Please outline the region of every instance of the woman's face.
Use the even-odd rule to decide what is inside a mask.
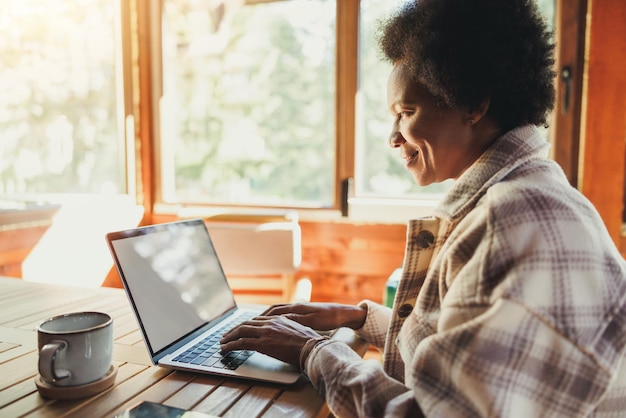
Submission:
[[[402,63],[394,65],[388,80],[387,92],[389,108],[394,118],[393,126],[389,139],[390,146],[398,149],[407,169],[419,185],[424,186],[451,178],[456,179],[481,155],[485,148],[485,143],[474,137],[474,127],[469,124],[470,114],[468,110],[442,108],[437,106],[435,98],[423,87],[413,80],[407,67]]]

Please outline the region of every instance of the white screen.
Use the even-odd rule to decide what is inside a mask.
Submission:
[[[147,228],[145,234],[123,238],[112,241],[119,264],[153,352],[157,352],[196,328],[224,313],[235,305],[233,297],[203,223],[174,223]]]

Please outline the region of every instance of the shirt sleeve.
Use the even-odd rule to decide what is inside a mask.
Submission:
[[[415,400],[413,391],[400,382],[388,376],[384,371],[380,362],[376,360],[364,360],[347,345],[331,339],[316,346],[307,359],[305,370],[313,385],[324,398],[332,411],[338,417],[381,417],[385,416],[404,417],[418,417],[423,416]],[[361,337],[377,348],[383,348],[391,316],[390,308],[365,299],[358,305],[367,308],[366,321],[361,329],[354,331]]]
[[[355,331],[357,335],[367,341],[373,346],[379,350],[382,351],[384,347],[386,335],[388,330],[391,316],[391,309],[387,307],[368,300],[364,300],[358,305],[367,309],[367,313],[365,322],[362,328]]]
[[[612,372],[591,355],[568,339],[543,317],[514,300],[499,299],[484,313],[467,322],[431,336],[419,343],[413,353],[406,384],[415,389],[415,396],[425,414],[430,417],[473,417],[498,416],[515,417],[550,416],[585,417],[590,415],[612,380]],[[400,352],[407,352],[410,339],[400,339]],[[618,324],[607,324],[609,329]]]
[[[332,412],[338,417],[375,417],[379,418],[384,416],[403,417],[419,417],[423,416],[415,400],[413,391],[400,382],[388,376],[384,371],[381,364],[376,360],[364,360],[343,342],[328,340],[316,346],[307,359],[305,370],[316,390],[324,397]]]
[[[613,374],[561,334],[542,318],[515,301],[501,299],[476,318],[425,339],[412,350],[413,356],[405,359],[408,371],[406,385],[386,375],[379,361],[361,359],[350,347],[341,342],[330,340],[317,345],[306,360],[306,372],[313,385],[326,400],[333,413],[339,417],[418,417],[422,416],[453,418],[497,416],[517,417],[548,416],[584,417],[589,415],[611,381]],[[401,352],[411,352],[409,339],[402,338],[398,341]]]

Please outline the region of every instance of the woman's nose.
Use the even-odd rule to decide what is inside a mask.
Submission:
[[[395,148],[400,147],[405,141],[405,140],[399,131],[394,129],[390,134],[388,139],[389,145],[390,147]]]

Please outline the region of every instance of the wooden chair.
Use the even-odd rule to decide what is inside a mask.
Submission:
[[[309,301],[311,296],[311,282],[307,279],[296,280],[296,274],[301,262],[301,231],[296,213],[288,212],[280,215],[251,215],[245,216],[219,215],[204,219],[224,270],[238,303],[256,303],[271,304],[302,300]]]

